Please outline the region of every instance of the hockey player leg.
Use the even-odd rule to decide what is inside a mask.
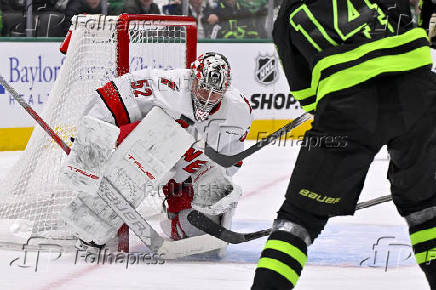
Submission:
[[[66,184],[76,191],[95,193],[99,187],[107,161],[109,160],[116,146],[116,141],[120,131],[116,126],[88,116],[82,119],[78,127],[78,135],[75,139],[70,153],[65,161],[61,175],[61,180]]]
[[[436,225],[436,207],[431,207],[418,212],[413,213],[406,217],[406,219],[409,224],[409,229],[411,242],[417,263],[426,275],[429,285],[432,290],[436,290],[436,231],[435,233]]]
[[[66,207],[62,210],[61,214],[66,222],[71,226],[72,232],[86,243],[104,244],[110,238],[115,236],[115,231],[123,222],[110,209],[96,193],[100,186],[106,162],[109,160],[116,145],[116,141],[119,134],[119,128],[91,117],[84,117],[78,127],[78,136],[76,137],[70,153],[64,165],[61,177],[62,181],[66,184],[73,190],[78,192],[77,197]]]
[[[418,264],[425,274],[432,290],[436,290],[436,90],[436,86],[432,83],[434,100],[433,107],[421,117],[411,129],[387,146],[391,156],[391,160],[388,172],[388,177],[391,183],[391,187],[393,200],[401,216],[405,218],[409,226],[410,237],[417,264]]]
[[[118,228],[123,224],[122,220],[98,195],[94,196],[84,192],[79,192],[76,198],[66,207],[61,212],[63,218],[71,228],[73,234],[85,243],[99,245],[104,245],[109,240],[115,237]]]
[[[434,170],[429,174],[422,174],[419,179],[411,175],[412,179],[406,178],[401,178],[404,180],[399,180],[397,175],[392,172],[393,164],[391,164],[390,177],[392,183],[393,193],[393,199],[401,215],[404,216],[409,226],[410,239],[416,261],[419,266],[425,274],[431,289],[436,290],[436,181],[433,176],[436,172],[435,163],[433,164]],[[402,191],[400,186],[395,186],[400,183],[407,188],[409,183],[410,180],[415,186],[408,187],[413,191]],[[432,186],[422,187],[425,183],[429,185],[433,182]],[[414,191],[420,188],[425,191],[421,193],[420,191]],[[428,165],[423,162],[425,167]]]
[[[295,287],[307,260],[307,249],[319,234],[327,222],[327,218],[320,218],[306,211],[296,208],[285,201],[279,213],[278,218],[274,221],[271,234],[268,239],[257,265],[252,290],[287,290]]]
[[[111,188],[118,190],[123,198],[115,198],[121,202],[124,200],[134,208],[138,207],[148,196],[151,190],[157,188],[169,171],[180,158],[183,154],[193,143],[193,138],[170,117],[158,107],[154,107],[147,115],[124,140],[114,153],[106,165],[106,169],[104,174],[111,186],[107,187],[106,191]],[[138,216],[138,221],[143,220],[137,213],[128,214],[127,212],[122,212],[123,208],[117,208],[117,214],[128,218],[132,216]],[[140,232],[134,232],[144,241],[148,233],[153,232],[153,236],[156,236],[156,231],[149,229],[145,231],[146,236],[142,236]],[[114,198],[118,195],[106,194],[109,198]],[[147,223],[140,228],[151,228]],[[173,139],[177,139],[177,144],[168,141]]]
[[[287,191],[285,201],[279,212],[278,217],[273,226],[273,230],[261,255],[256,272],[252,290],[280,290],[291,289],[295,287],[307,259],[307,248],[321,232],[329,217],[339,215],[353,214],[370,164],[378,150],[378,146],[372,146],[373,150],[368,150],[368,146],[357,135],[358,128],[340,130],[339,123],[347,118],[335,112],[331,122],[318,123],[316,117],[312,129],[306,133],[303,141],[306,145],[301,147]],[[325,140],[331,136],[349,136],[345,147],[331,147]],[[323,113],[328,113],[327,108]]]
[[[254,280],[251,290],[263,290],[272,289],[276,290],[283,289],[293,289],[296,285],[302,270],[307,260],[307,248],[311,242],[306,230],[302,227],[289,221],[276,219],[273,225],[273,231],[269,237],[260,258],[258,262]],[[305,239],[310,243],[304,243]]]

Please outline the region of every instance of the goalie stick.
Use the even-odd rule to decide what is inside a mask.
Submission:
[[[260,150],[260,149],[269,144],[276,139],[287,133],[293,129],[297,127],[306,121],[312,119],[312,115],[306,112],[281,128],[262,139],[247,149],[237,154],[233,155],[225,155],[220,153],[216,151],[206,143],[204,153],[212,160],[218,164],[223,167],[228,168],[241,161],[245,158]]]
[[[132,230],[144,243],[149,249],[160,254],[164,254],[163,258],[173,259],[197,253],[210,251],[225,246],[225,243],[213,236],[198,236],[177,241],[167,240],[160,236],[146,220],[130,204],[111,183],[106,177],[103,177],[98,194],[108,205]],[[22,106],[69,156],[71,149],[32,108],[32,107],[25,102],[15,90],[15,89],[8,84],[0,74],[0,84],[4,86],[16,101]]]
[[[270,234],[272,229],[270,228],[249,233],[242,233],[236,232],[229,230],[214,222],[202,213],[194,210],[187,216],[188,221],[197,228],[202,230],[210,235],[228,243],[237,244],[250,241],[256,239],[266,236]],[[392,195],[386,195],[365,202],[361,202],[356,205],[356,210],[367,208],[382,203],[387,202],[392,200]]]
[[[31,106],[26,103],[19,95],[15,90],[14,88],[9,85],[9,83],[4,80],[3,76],[0,75],[0,83],[3,87],[7,88],[6,89],[13,97],[31,116],[50,136],[65,152],[68,156],[71,150],[67,144],[60,138],[42,118],[33,110]]]

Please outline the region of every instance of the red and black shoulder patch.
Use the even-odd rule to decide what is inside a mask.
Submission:
[[[117,88],[114,82],[108,82],[107,84],[100,88],[96,90],[102,100],[105,104],[109,111],[111,112],[117,126],[119,127],[131,123],[129,113]]]

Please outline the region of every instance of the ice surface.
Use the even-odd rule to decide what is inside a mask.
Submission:
[[[36,265],[37,254],[28,252],[25,262],[25,251],[0,251],[0,289],[35,289],[39,290],[70,289],[154,289],[205,289],[209,290],[238,289],[249,289],[254,274],[255,264],[265,242],[265,238],[242,244],[229,246],[227,255],[222,259],[200,256],[186,258],[180,261],[167,261],[163,264],[136,264],[126,267],[126,263],[110,264],[79,255],[54,252],[48,253],[40,253],[37,270]],[[391,202],[357,212],[354,216],[333,218],[320,237],[309,250],[309,259],[296,290],[331,290],[335,289],[372,290],[385,289],[406,290],[428,290],[424,276],[416,265],[411,251],[405,223],[400,217]],[[298,151],[298,147],[286,146],[268,146],[246,160],[233,180],[244,188],[244,194],[234,218],[234,229],[240,231],[251,231],[265,228],[270,226],[281,203]],[[385,178],[387,166],[386,152],[381,152],[372,165],[361,197],[361,201],[384,195],[389,194],[389,185]],[[0,152],[0,168],[3,173],[19,156],[21,152]],[[143,247],[132,237],[133,251],[140,251]],[[137,258],[132,255],[129,260]]]

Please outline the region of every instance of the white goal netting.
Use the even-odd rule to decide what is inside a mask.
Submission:
[[[120,43],[121,39],[118,35],[120,31],[118,17],[102,17],[95,14],[73,18],[72,34],[65,60],[62,66],[60,74],[50,93],[49,99],[41,116],[68,145],[72,145],[71,138],[77,134],[76,125],[92,103],[95,89],[100,87],[112,78],[117,76],[120,69],[120,58],[128,56],[130,71],[151,68],[167,69],[184,67],[191,61],[187,56],[187,45],[191,40],[187,36],[187,27],[170,17],[160,16],[161,19],[150,21],[145,14],[143,19],[138,19],[128,22],[128,47],[127,52]],[[65,152],[37,125],[23,155],[0,184],[0,242],[14,242],[14,236],[32,235],[64,240],[71,235],[59,215],[60,210],[74,198],[76,193],[69,190],[60,182],[59,172],[66,156]],[[148,201],[150,207],[160,207],[162,200],[156,195]]]

